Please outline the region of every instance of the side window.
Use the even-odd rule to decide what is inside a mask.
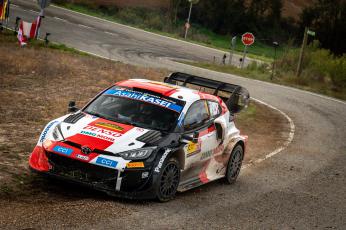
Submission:
[[[212,101],[208,101],[208,104],[211,118],[214,119],[212,118],[217,118],[221,113],[221,109],[219,103],[217,102]]]
[[[187,131],[192,130],[199,127],[203,125],[208,121],[209,121],[210,117],[208,109],[207,102],[204,100],[200,100],[191,105],[185,117],[184,122],[184,130]]]

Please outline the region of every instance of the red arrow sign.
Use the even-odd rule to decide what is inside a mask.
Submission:
[[[249,46],[253,44],[255,40],[255,38],[253,34],[248,32],[246,34],[245,32],[242,36],[242,42],[245,46]]]

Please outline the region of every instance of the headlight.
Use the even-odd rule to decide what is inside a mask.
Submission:
[[[65,139],[64,138],[61,132],[60,123],[54,128],[54,129],[52,133],[53,139],[57,141],[61,141]]]
[[[118,154],[122,157],[127,160],[136,160],[145,159],[149,157],[156,148],[157,147],[152,147],[148,148],[142,148],[128,151],[119,153]]]

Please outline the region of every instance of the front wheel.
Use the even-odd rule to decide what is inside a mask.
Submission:
[[[230,157],[227,168],[226,176],[226,180],[229,184],[233,184],[236,180],[239,174],[242,164],[244,153],[243,149],[241,145],[237,145],[233,150]]]
[[[161,170],[158,183],[157,186],[156,192],[157,197],[160,202],[165,202],[174,199],[180,180],[180,169],[179,162],[174,158],[170,158],[169,160],[165,162]]]

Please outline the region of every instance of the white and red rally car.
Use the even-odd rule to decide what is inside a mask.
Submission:
[[[103,91],[93,99],[82,109],[77,109],[72,101],[69,106],[69,114],[49,122],[43,131],[29,159],[30,168],[35,171],[87,185],[112,195],[133,198],[158,198],[161,202],[173,199],[177,191],[184,191],[220,178],[225,177],[229,183],[235,182],[240,170],[244,154],[247,138],[241,135],[234,123],[234,114],[247,106],[249,99],[249,92],[244,88],[239,86],[181,73],[172,73],[163,83],[149,80],[135,79],[121,81]],[[202,89],[214,90],[212,94],[186,87],[191,85],[198,86]]]

